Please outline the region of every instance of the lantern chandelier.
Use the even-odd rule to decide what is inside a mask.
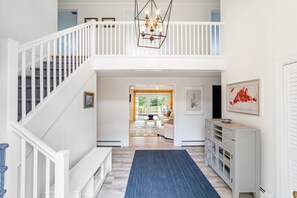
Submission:
[[[155,0],[151,0],[145,1],[142,7],[139,5],[139,1],[143,2],[144,1],[139,0],[135,0],[135,25],[137,40],[137,47],[144,47],[151,48],[160,49],[165,40],[167,36],[170,18],[172,6],[172,0],[169,0],[169,4],[167,9],[164,15],[162,16],[160,11],[156,5]]]

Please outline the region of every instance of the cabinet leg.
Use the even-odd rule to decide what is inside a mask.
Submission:
[[[239,198],[239,193],[240,195],[239,191],[232,190],[233,198]]]

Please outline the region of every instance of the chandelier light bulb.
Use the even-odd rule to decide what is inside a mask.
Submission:
[[[142,32],[146,31],[145,30],[145,27],[142,27]]]
[[[146,15],[150,14],[149,13],[149,10],[146,10]]]
[[[160,15],[160,11],[158,9],[156,13],[157,15],[158,17]]]
[[[163,28],[161,26],[159,29],[160,34],[162,31],[163,33]]]
[[[153,27],[154,25],[154,23],[152,19],[150,22],[150,26]]]

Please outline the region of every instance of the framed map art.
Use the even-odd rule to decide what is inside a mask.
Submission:
[[[241,113],[255,115],[259,115],[259,79],[255,79],[257,80],[253,80],[241,82],[230,84],[228,84],[226,88],[227,94],[227,111]]]

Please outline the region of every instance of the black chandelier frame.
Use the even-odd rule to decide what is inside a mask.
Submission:
[[[156,34],[157,27],[154,27],[154,31],[150,33],[141,30],[141,25],[147,22],[146,18],[141,18],[141,14],[145,13],[145,8],[147,8],[147,6],[150,6],[150,13],[151,17],[149,18],[153,19],[153,11],[155,10],[159,10],[155,0],[148,0],[145,4],[140,10],[139,7],[139,0],[135,0],[135,26],[137,42],[137,46],[147,48],[160,49],[164,42],[167,37],[168,32],[171,13],[173,0],[170,0],[168,7],[163,18],[160,13],[157,22],[156,20],[157,26],[158,27],[162,27],[163,33]],[[150,42],[146,42],[147,45],[141,44],[141,39],[152,41]],[[153,42],[157,42],[160,44],[156,45],[153,45]],[[167,27],[163,28],[165,25]]]

